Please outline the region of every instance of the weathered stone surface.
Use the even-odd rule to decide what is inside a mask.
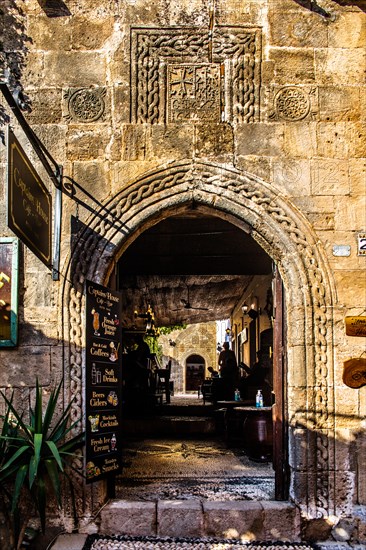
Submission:
[[[203,504],[205,523],[205,530],[208,536],[214,536],[227,538],[240,539],[244,541],[263,540],[265,532],[264,527],[264,516],[262,507],[259,503],[242,501],[232,502],[212,502],[208,501]]]
[[[335,230],[342,230],[346,225],[349,230],[358,231],[365,226],[366,219],[365,205],[365,201],[364,197],[357,197],[353,198],[350,198],[346,201],[340,201],[337,210],[335,214]]]
[[[104,201],[109,194],[109,180],[108,167],[102,162],[95,161],[93,162],[74,162],[74,168],[73,177],[78,184],[92,195],[92,199],[83,194],[82,190],[76,190],[77,194],[81,201],[95,209],[98,208],[97,203]]]
[[[244,171],[255,175],[261,178],[265,181],[271,181],[275,179],[271,177],[272,170],[270,159],[268,158],[258,157],[254,155],[248,155],[244,156],[238,155],[235,160],[236,167]]]
[[[272,179],[275,185],[279,187],[282,191],[284,193],[291,197],[302,196],[308,196],[310,192],[310,163],[308,160],[296,159],[286,159],[280,158],[273,161],[272,174]],[[289,139],[288,133],[285,139]]]
[[[46,52],[44,59],[44,68],[42,71],[42,78],[38,81],[38,85],[43,80],[44,85],[49,87],[54,86],[58,87],[103,85],[105,82],[106,60],[104,55],[99,52]],[[33,81],[30,75],[29,79]]]
[[[27,88],[32,88],[37,89],[45,85],[44,76],[44,52],[34,52],[32,51],[27,54],[22,72],[24,80],[27,84]]]
[[[96,20],[91,20],[85,17],[74,17],[72,23],[72,48],[75,50],[95,50],[100,49],[113,32],[114,17],[100,18]]]
[[[163,161],[172,158],[180,159],[192,157],[193,151],[193,141],[192,126],[188,124],[178,124],[160,125],[156,124],[149,127],[151,128],[147,131],[146,156],[147,160],[156,159]]]
[[[346,516],[345,517],[349,516],[353,508],[354,503],[355,485],[355,472],[337,471],[334,476],[330,476],[329,482],[330,480],[329,488],[332,492],[336,487],[337,494],[335,513],[338,517]]]
[[[130,123],[130,88],[129,83],[119,83],[121,77],[116,76],[113,81],[114,81],[114,87],[112,91],[113,103],[113,114],[114,122],[117,126],[122,124],[126,124]],[[118,70],[116,70],[117,75],[120,75],[120,69],[122,62],[118,64]],[[124,61],[124,65],[127,63]]]
[[[305,360],[303,347],[294,345],[288,350],[288,382],[289,386],[305,386],[307,382],[305,364],[304,365]]]
[[[314,159],[311,163],[311,190],[313,196],[317,196],[328,195],[333,197],[337,195],[341,195],[345,196],[349,195],[350,187],[348,170],[349,166],[347,160],[335,160],[331,161],[322,159]]]
[[[134,182],[145,173],[154,168],[157,164],[153,161],[130,161],[126,162],[118,162],[113,163],[113,169],[111,173],[111,179],[112,193],[120,191],[127,187]]]
[[[327,85],[328,84],[339,86],[340,85],[359,84],[363,83],[365,78],[366,56],[364,49],[360,48],[355,50],[343,48],[325,49],[315,50],[315,65],[319,83]]]
[[[236,148],[235,155],[241,155],[274,156],[279,156],[283,155],[284,129],[282,125],[278,125],[258,123],[259,124],[242,125],[237,128],[236,137]]]
[[[295,506],[284,502],[270,502],[262,501],[261,505],[263,509],[264,521],[264,540],[270,540],[293,541],[300,540],[299,517],[298,512]]]
[[[290,156],[294,158],[298,157],[303,158],[312,158],[316,152],[316,131],[315,124],[305,124],[297,122],[297,123],[286,124],[284,127],[284,152],[286,157]]]
[[[144,160],[146,156],[147,140],[147,136],[149,129],[146,125],[134,125],[130,124],[122,126],[122,129],[121,160],[132,161]]]
[[[203,157],[212,159],[216,162],[232,162],[232,157],[234,150],[233,131],[231,126],[227,124],[199,124],[195,126],[196,132],[195,154],[199,157]]]
[[[297,47],[323,47],[327,45],[327,27],[324,20],[314,13],[303,12],[292,9],[286,10],[280,5],[273,5],[269,10],[269,16],[272,22],[270,29],[272,42],[274,46]]]
[[[366,124],[361,122],[356,124],[348,126],[348,131],[350,147],[349,149],[351,157],[361,158],[365,158],[366,152]]]
[[[28,20],[28,26],[27,31],[32,38],[32,45],[37,50],[54,50],[67,51],[71,50],[71,33],[72,27],[68,18],[62,17],[58,17],[50,18],[45,16],[41,17],[37,16],[30,16]]]
[[[95,125],[91,128],[88,124],[88,127],[84,126],[70,126],[67,133],[67,158],[71,161],[89,161],[104,157],[109,138],[107,128],[99,127],[97,132]]]
[[[49,124],[45,125],[33,125],[33,128],[37,136],[52,156],[57,164],[63,165],[66,159],[66,153],[65,146],[66,126],[59,124]],[[45,185],[49,186],[49,176],[44,181]],[[39,161],[37,155],[35,165],[39,167]],[[54,169],[54,165],[50,166]]]
[[[346,137],[346,133],[347,131],[345,123],[328,124],[320,123],[317,126],[317,156],[329,158],[342,159],[347,158],[349,151],[349,144]]]
[[[56,124],[61,122],[62,112],[61,106],[62,100],[62,93],[61,89],[45,89],[41,88],[36,91],[29,91],[27,95],[29,95],[31,104],[32,111],[26,114],[26,117],[30,124]]]
[[[334,228],[334,212],[335,208],[333,196],[324,197],[313,195],[310,197],[299,197],[294,200],[295,203],[304,213],[314,229],[328,229],[330,230]]]
[[[203,536],[203,520],[202,505],[199,500],[186,500],[182,501],[176,500],[174,501],[158,501],[157,506],[157,534],[163,536],[182,536],[182,532],[188,537]]]
[[[21,348],[13,350],[5,356],[4,354],[0,354],[0,387],[30,387],[35,386],[36,378],[38,378],[40,385],[48,385],[50,381],[51,353],[51,346],[22,346]],[[20,325],[20,336],[22,327]]]
[[[352,417],[356,420],[358,411],[357,408],[357,399],[355,399],[355,389],[347,387],[343,384],[340,388],[335,387],[335,394],[337,405],[337,422],[342,428],[346,425],[351,425],[351,421]]]
[[[349,163],[350,183],[350,192],[351,196],[362,195],[366,187],[366,159],[351,159]]]
[[[346,13],[340,13],[331,26],[330,24],[328,31],[329,43],[329,47],[334,48],[364,48],[366,40],[366,15],[361,12]]]
[[[276,84],[285,84],[310,83],[314,82],[315,78],[314,57],[312,51],[304,50],[300,48],[295,48],[288,50],[282,48],[270,50],[270,60],[274,63],[273,72],[273,79]]]
[[[340,86],[336,87],[330,86],[320,86],[318,91],[319,97],[319,116],[322,121],[330,121],[334,122],[341,121],[352,121],[359,120],[361,115],[360,89],[349,86]]]
[[[100,534],[115,534],[152,535],[156,534],[156,520],[157,522],[156,505],[154,502],[146,502],[120,501],[113,501],[104,508],[101,513],[101,519]]]

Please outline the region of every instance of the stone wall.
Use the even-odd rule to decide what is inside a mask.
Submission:
[[[176,330],[168,335],[159,337],[159,344],[161,344],[165,361],[172,359],[172,375],[171,377],[174,382],[174,392],[185,392],[186,388],[185,380],[186,378],[185,368],[187,359],[190,355],[197,354],[202,356],[205,362],[205,376],[210,376],[206,369],[210,366],[217,369],[217,361],[216,322],[209,323],[199,323],[192,325],[188,325],[184,330]],[[170,345],[169,341],[175,342],[174,346]]]
[[[358,254],[358,235],[366,233],[365,185],[366,179],[365,130],[366,4],[358,1],[236,0],[156,2],[125,0],[66,0],[57,4],[30,0],[6,0],[2,9],[6,11],[2,61],[11,71],[10,86],[20,85],[30,110],[24,115],[58,163],[63,165],[66,184],[74,183],[73,194],[64,196],[61,249],[61,279],[57,283],[26,247],[20,262],[19,321],[19,347],[0,353],[0,388],[16,387],[18,399],[26,403],[37,376],[46,388],[64,373],[67,379],[65,399],[76,394],[75,416],[82,413],[83,282],[88,274],[103,283],[115,256],[124,246],[124,238],[94,212],[108,202],[116,219],[127,225],[131,235],[148,227],[154,215],[169,216],[194,196],[197,203],[236,223],[248,224],[252,235],[278,264],[287,294],[288,416],[293,429],[290,435],[291,497],[309,518],[351,517],[353,504],[366,505],[364,465],[366,390],[346,387],[342,379],[344,361],[362,355],[366,339],[345,334],[344,317],[365,314],[365,256]],[[91,489],[80,493],[78,505],[88,515],[99,501]],[[13,117],[13,128],[42,176],[42,169]],[[3,182],[0,220],[2,237],[12,235],[6,224],[5,188]],[[72,231],[86,226],[75,252],[71,253]],[[1,183],[6,173],[6,150],[0,146]],[[350,523],[353,538],[364,529],[361,519]],[[2,121],[11,115],[4,101],[0,100]]]

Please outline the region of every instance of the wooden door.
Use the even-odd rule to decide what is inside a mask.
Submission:
[[[285,318],[285,305],[283,284],[276,266],[274,265],[272,286],[273,296],[273,405],[272,409],[273,423],[273,464],[275,472],[275,496],[276,500],[287,500],[288,496],[288,483],[289,479],[288,470],[288,456],[287,437],[288,431],[285,411],[286,395],[286,333],[284,320]]]

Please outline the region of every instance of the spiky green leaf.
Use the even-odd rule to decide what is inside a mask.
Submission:
[[[62,379],[55,391],[54,389],[50,396],[47,407],[45,413],[43,423],[43,432],[44,438],[48,432],[52,420],[54,415],[55,410],[58,400],[62,384]]]
[[[46,517],[46,489],[45,480],[42,476],[38,481],[36,488],[35,494],[35,498],[40,518],[41,524],[42,533],[45,533]]]
[[[39,385],[38,379],[37,377],[36,384],[36,397],[34,413],[34,424],[33,424],[35,431],[36,435],[42,433],[43,414],[42,407],[42,389]]]
[[[63,471],[63,467],[62,462],[59,451],[57,447],[53,441],[46,441],[46,443],[49,448],[61,471]]]
[[[35,456],[34,455],[30,458],[28,470],[29,472],[28,476],[29,478],[29,488],[31,489],[35,480],[37,474],[37,470],[38,464],[37,464]]]
[[[25,452],[28,450],[29,450],[29,445],[24,445],[18,449],[9,459],[1,468],[1,469],[4,473],[10,466],[12,464]]]
[[[21,490],[24,484],[27,474],[28,469],[28,465],[27,464],[23,464],[18,470],[14,486],[14,490],[12,502],[12,508],[11,510],[13,514],[15,510],[16,510]]]
[[[10,411],[14,416],[15,419],[19,427],[23,430],[24,434],[24,436],[26,436],[30,439],[32,439],[32,434],[30,430],[29,431],[29,426],[24,423],[22,417],[22,415],[17,412],[13,405],[6,397],[3,393],[4,392],[0,392],[0,393],[4,399]]]
[[[60,481],[59,472],[54,461],[50,459],[45,461],[46,468],[53,487],[54,491],[57,501],[59,507],[61,507],[61,488]]]

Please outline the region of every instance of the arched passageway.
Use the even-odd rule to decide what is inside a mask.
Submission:
[[[293,450],[290,459],[291,486],[290,497],[310,518],[335,514],[335,497],[332,479],[335,469],[332,444],[334,440],[333,401],[333,350],[332,327],[333,286],[325,256],[308,223],[294,206],[272,186],[250,175],[225,166],[189,161],[169,165],[147,174],[117,194],[106,205],[114,218],[109,220],[95,216],[80,234],[66,273],[64,295],[66,314],[67,345],[65,366],[69,394],[76,397],[73,407],[74,416],[80,416],[82,410],[83,388],[83,341],[82,306],[85,278],[100,282],[106,281],[115,263],[128,247],[144,230],[173,213],[184,212],[192,203],[204,214],[213,212],[248,233],[276,263],[286,291],[286,312],[288,365],[286,406],[288,418],[290,446]],[[85,510],[92,500],[90,493],[83,492],[79,504]]]

